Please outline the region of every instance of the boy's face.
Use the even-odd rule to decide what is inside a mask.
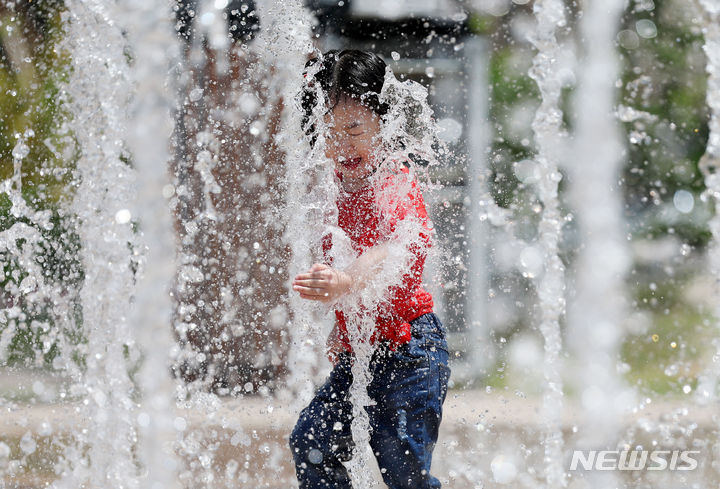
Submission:
[[[343,182],[352,183],[358,183],[370,176],[378,163],[376,159],[376,149],[379,145],[380,117],[371,110],[354,99],[350,98],[343,98],[332,110],[325,120],[328,125],[328,134],[326,138],[326,156],[334,161],[337,170],[342,174]]]

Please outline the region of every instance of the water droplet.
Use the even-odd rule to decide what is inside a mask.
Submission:
[[[543,255],[539,249],[533,246],[528,246],[522,250],[520,254],[520,263],[526,271],[529,277],[534,277],[540,274],[543,268]]]
[[[30,454],[36,451],[37,445],[35,441],[32,437],[31,433],[29,431],[25,433],[20,441],[20,447],[23,452],[27,454]]]
[[[195,88],[190,92],[189,97],[189,99],[193,102],[195,102],[201,99],[203,95],[203,89],[201,88]]]
[[[131,217],[131,212],[127,209],[122,209],[118,211],[117,211],[115,215],[115,221],[119,224],[126,224],[130,221]]]
[[[254,94],[247,92],[240,94],[238,101],[238,106],[242,112],[248,115],[254,115],[260,107],[260,104],[257,98]]]
[[[53,431],[52,425],[47,421],[43,421],[40,425],[38,429],[38,434],[41,436],[46,437],[52,435]]]
[[[45,391],[45,386],[40,380],[33,382],[32,387],[33,392],[36,394],[41,396]]]
[[[462,134],[463,128],[462,124],[456,120],[448,117],[449,118],[444,118],[438,121],[437,126],[441,131],[438,136],[442,140],[449,143],[452,143],[456,141],[460,138]]]
[[[186,429],[187,425],[185,418],[181,417],[176,417],[173,422],[173,426],[176,431],[183,431]]]
[[[653,38],[657,36],[657,28],[655,24],[652,20],[648,19],[642,19],[637,21],[635,26],[637,32],[639,36],[648,39]]]
[[[20,139],[12,150],[12,155],[15,160],[21,160],[25,158],[30,153],[30,148],[25,144],[24,140]]]
[[[311,463],[316,465],[322,462],[323,458],[322,451],[321,453],[318,449],[312,448],[308,453],[308,459]]]
[[[495,482],[502,484],[506,484],[511,482],[517,477],[517,468],[510,458],[502,454],[500,454],[495,456],[491,462],[491,469]]]
[[[618,33],[617,37],[617,41],[620,46],[625,49],[631,50],[632,49],[637,49],[639,46],[639,38],[635,31],[631,30],[623,30]]]
[[[693,210],[694,206],[694,197],[692,193],[686,190],[681,189],[676,191],[673,197],[673,203],[676,209],[680,212],[685,214],[689,213]]]

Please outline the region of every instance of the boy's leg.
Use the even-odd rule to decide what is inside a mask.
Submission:
[[[300,489],[351,489],[349,474],[341,462],[350,459],[353,447],[350,426],[352,415],[352,406],[347,395],[351,381],[349,361],[346,357],[342,357],[323,386],[318,390],[313,400],[301,413],[289,440],[290,446],[294,459]]]
[[[450,373],[444,330],[437,319],[424,317],[417,324],[413,324],[413,339],[388,356],[383,374],[377,376],[371,385],[372,395],[377,400],[377,404],[368,408],[372,426],[371,443],[385,482],[390,489],[428,489],[441,487],[439,480],[430,474],[432,454],[437,438]]]

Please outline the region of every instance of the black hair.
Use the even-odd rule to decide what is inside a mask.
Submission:
[[[318,83],[325,98],[324,102],[327,108],[331,109],[345,97],[351,97],[356,99],[379,116],[383,116],[390,110],[386,103],[381,102],[379,98],[383,85],[387,66],[383,59],[374,53],[352,49],[326,51],[322,56],[311,59],[306,63],[304,77],[311,77],[306,83],[302,93],[302,108],[304,112],[302,122],[302,129],[310,138],[311,146],[316,142],[315,125],[312,121],[313,111],[318,103],[314,84]],[[315,66],[318,62],[322,63],[314,75],[309,74],[308,69]]]

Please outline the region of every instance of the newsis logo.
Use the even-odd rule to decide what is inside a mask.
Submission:
[[[696,469],[698,465],[697,458],[693,455],[701,452],[697,450],[578,450],[574,450],[569,470],[573,471],[578,470],[578,465],[585,470],[616,471],[655,470],[688,471]]]

